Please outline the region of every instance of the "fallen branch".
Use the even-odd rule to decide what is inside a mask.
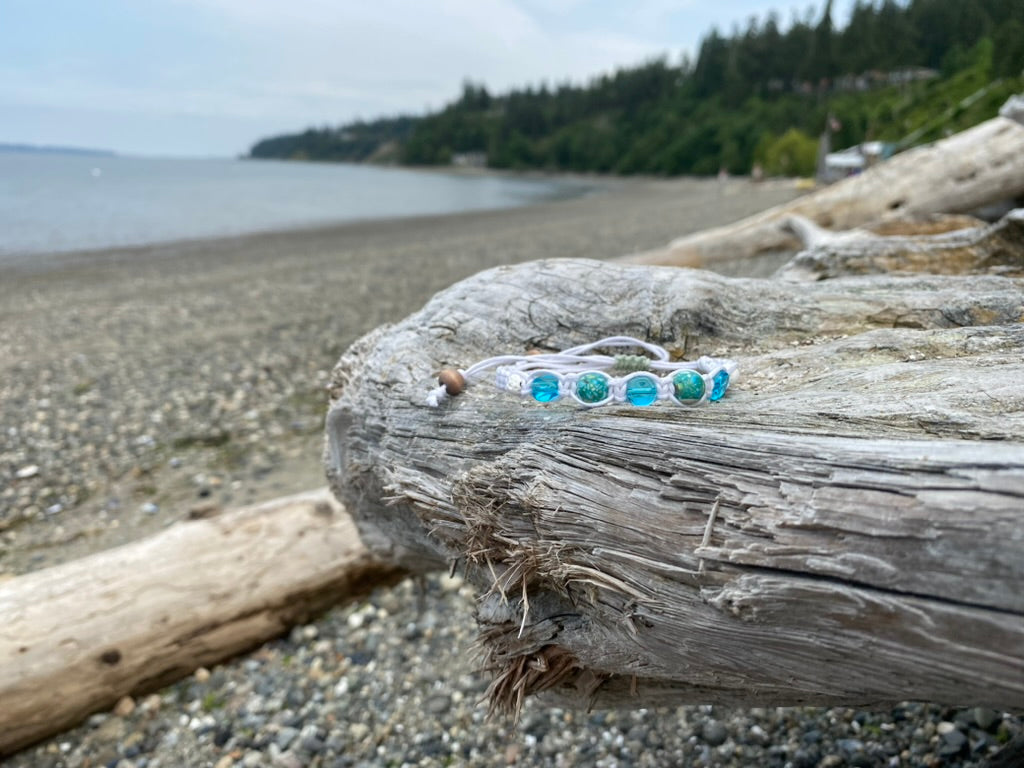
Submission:
[[[256,646],[340,602],[400,576],[400,571],[376,558],[363,546],[349,517],[325,489],[203,519],[179,523],[150,538],[0,583],[0,756],[9,754],[41,738],[74,725],[91,713],[111,707],[121,696],[153,690],[207,666]]]
[[[980,274],[1000,274],[1006,276],[1024,276],[1024,209],[1016,209],[994,224],[935,235],[913,236],[880,236],[865,230],[834,232],[821,229],[803,217],[791,216],[784,223],[784,227],[798,236],[806,248],[779,270],[776,276],[790,280],[814,280],[829,279],[845,275],[920,273],[953,275]]]

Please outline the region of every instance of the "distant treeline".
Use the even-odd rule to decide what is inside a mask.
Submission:
[[[0,152],[27,154],[67,154],[85,156],[108,157],[116,156],[113,151],[89,148],[43,145],[4,143],[0,142]]]
[[[302,133],[285,135],[262,140],[253,146],[250,152],[250,157],[261,158],[358,162],[393,162],[397,160],[399,151],[413,134],[415,126],[425,118],[403,116],[395,118],[383,118],[368,122],[359,121],[336,128],[309,129]]]
[[[263,140],[251,148],[252,157],[434,165],[475,164],[498,168],[616,173],[686,174],[747,173],[756,161],[770,173],[806,173],[813,168],[817,137],[829,121],[834,130],[833,146],[847,146],[867,140],[926,141],[990,117],[1009,94],[1024,87],[1024,3],[1019,0],[912,0],[907,4],[858,0],[845,27],[835,27],[830,0],[820,13],[794,19],[784,28],[775,12],[725,36],[714,30],[703,39],[697,58],[672,65],[662,58],[595,79],[588,84],[530,87],[494,97],[481,85],[467,82],[459,99],[429,116],[380,119]]]

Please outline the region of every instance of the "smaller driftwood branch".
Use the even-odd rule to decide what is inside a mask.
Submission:
[[[916,273],[955,275],[978,274],[997,274],[1005,276],[1024,276],[1024,208],[1009,213],[997,223],[935,235],[911,236],[881,236],[862,229],[839,232],[824,230],[804,217],[790,216],[783,223],[784,227],[797,236],[806,248],[782,268],[776,276],[791,280],[818,280],[850,275]]]
[[[349,516],[325,489],[227,513],[212,518],[179,523],[150,538],[0,583],[0,757],[77,723],[91,713],[109,707],[123,695],[149,691],[264,642],[337,603],[397,577],[400,571],[373,556],[363,545]]]

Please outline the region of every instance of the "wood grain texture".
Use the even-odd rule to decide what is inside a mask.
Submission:
[[[43,737],[72,726],[90,714],[109,707],[123,695],[153,690],[196,670],[256,646],[345,599],[398,576],[398,570],[374,557],[361,543],[351,519],[325,489],[199,520],[179,523],[150,538],[0,583],[0,756],[7,755]]]
[[[1002,115],[936,143],[906,151],[859,174],[730,225],[709,229],[674,240],[665,248],[623,257],[624,262],[699,267],[778,250],[796,250],[797,242],[781,224],[791,215],[805,216],[825,228],[841,230],[934,213],[965,213],[987,204],[1024,195],[1024,125]]]
[[[412,570],[458,565],[480,589],[479,623],[493,678],[492,703],[515,710],[524,695],[541,692],[579,703],[637,706],[685,702],[868,705],[910,699],[1004,708],[1024,706],[1024,280],[999,276],[871,275],[808,283],[728,278],[700,271],[556,259],[492,270],[452,287],[402,323],[375,331],[350,348],[335,370],[325,463],[332,488],[354,516],[368,547]],[[436,410],[422,404],[438,370],[497,354],[560,349],[618,333],[660,342],[678,357],[729,356],[740,361],[740,379],[722,402],[699,408],[607,406],[589,411],[570,404],[537,405],[478,382]]]

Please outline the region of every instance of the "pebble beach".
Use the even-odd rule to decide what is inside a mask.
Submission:
[[[0,263],[0,581],[149,535],[176,521],[325,485],[320,459],[328,373],[346,347],[371,328],[403,318],[444,287],[492,266],[550,257],[609,258],[662,246],[677,236],[741,218],[801,194],[789,183],[752,184],[745,180],[609,180],[586,196],[508,210],[390,220],[110,250],[66,253]],[[9,758],[3,765],[30,768],[150,768],[256,766],[692,766],[1009,766],[1007,744],[1024,754],[1024,729],[1019,714],[908,703],[880,710],[696,706],[616,712],[563,710],[529,700],[519,720],[488,718],[474,645],[473,591],[458,579],[439,574],[376,590],[261,648],[156,692],[122,700],[116,708]]]

